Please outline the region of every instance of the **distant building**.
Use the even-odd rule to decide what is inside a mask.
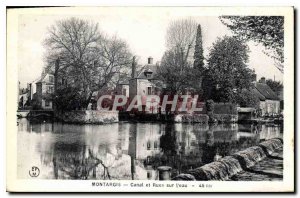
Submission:
[[[127,97],[128,99],[129,95],[129,80],[127,79],[123,79],[125,80],[120,80],[120,81],[116,86],[115,93],[118,95],[123,95]]]
[[[254,84],[255,88],[253,89],[254,95],[255,93],[258,97],[260,101],[259,108],[260,106],[260,114],[261,116],[272,115],[276,115],[280,114],[281,109],[280,106],[280,100],[278,97],[271,88],[267,85],[264,77],[262,77],[260,81],[261,82],[257,82]]]
[[[29,106],[30,104],[30,88],[28,84],[27,88],[20,88],[20,85],[19,86],[18,101],[18,108],[21,109],[22,109]],[[20,84],[20,82],[18,83]]]
[[[53,106],[52,95],[54,92],[54,75],[50,73],[42,73],[41,79],[37,82],[36,83],[36,94],[34,94],[36,102],[40,109],[53,109]]]

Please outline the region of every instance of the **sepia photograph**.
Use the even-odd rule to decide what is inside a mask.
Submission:
[[[7,191],[16,192],[68,191],[121,192],[285,192],[294,192],[294,7],[239,7],[45,7],[7,8],[7,13],[7,171]]]

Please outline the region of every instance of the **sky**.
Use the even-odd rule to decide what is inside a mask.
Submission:
[[[46,52],[43,45],[43,41],[46,37],[49,26],[54,25],[56,21],[72,17],[76,17],[93,22],[98,23],[100,30],[108,35],[116,35],[127,42],[132,53],[138,57],[139,64],[146,64],[149,56],[153,57],[154,63],[160,60],[166,49],[165,36],[168,25],[171,21],[182,18],[191,17],[198,23],[201,24],[202,30],[204,54],[206,58],[212,45],[218,37],[222,37],[226,35],[231,35],[231,31],[221,23],[217,16],[205,16],[196,13],[182,12],[176,12],[162,8],[158,9],[144,9],[141,11],[127,9],[124,15],[124,8],[122,11],[110,7],[101,12],[80,13],[68,12],[66,13],[62,10],[53,14],[48,14],[47,12],[31,13],[27,13],[19,15],[18,22],[18,52],[18,68],[19,80],[21,83],[21,87],[25,87],[27,83],[32,82],[40,77],[44,64],[43,57]],[[259,44],[253,42],[249,42],[250,51],[248,65],[255,70],[258,79],[264,77],[283,81],[283,75],[274,65],[274,61],[263,53],[263,47]]]

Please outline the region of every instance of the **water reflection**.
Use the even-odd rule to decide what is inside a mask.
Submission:
[[[282,129],[278,126],[273,124],[265,125],[240,125],[236,124],[226,125],[215,125],[211,126],[205,125],[146,123],[119,123],[107,125],[76,125],[57,123],[30,123],[25,119],[20,119],[18,126],[18,178],[29,178],[28,171],[32,166],[36,166],[40,168],[41,172],[39,178],[56,179],[120,179],[153,180],[158,179],[157,167],[164,165],[172,167],[172,175],[209,163],[220,158],[256,144],[263,140],[278,137],[282,137]]]

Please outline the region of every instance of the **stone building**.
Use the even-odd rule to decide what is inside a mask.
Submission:
[[[121,80],[116,86],[115,93],[118,95],[123,95],[127,97],[128,99],[129,95],[129,80],[127,79],[123,80]]]
[[[132,99],[137,95],[145,96],[146,95],[151,95],[156,94],[157,88],[155,84],[156,79],[156,75],[158,67],[158,65],[154,64],[153,63],[153,59],[154,58],[150,57],[148,59],[148,63],[142,67],[139,71],[136,71],[136,68],[134,64],[132,67],[132,75],[130,80],[129,81],[129,88],[130,86],[129,93],[129,98]]]
[[[278,97],[271,88],[267,85],[264,77],[262,77],[260,81],[255,83],[254,86],[253,92],[257,95],[260,101],[259,107],[260,107],[259,112],[261,116],[272,116],[277,115],[281,113],[280,103],[280,99]]]
[[[53,108],[53,103],[51,94],[55,93],[54,92],[54,75],[50,73],[42,73],[41,79],[37,82],[36,83],[36,90],[35,99],[37,102],[37,103],[41,110],[42,109],[48,110]]]
[[[29,106],[30,102],[30,89],[28,84],[27,87],[28,88],[19,88],[18,99],[18,108],[21,109],[25,108],[25,107]],[[20,85],[20,82],[19,83]]]

